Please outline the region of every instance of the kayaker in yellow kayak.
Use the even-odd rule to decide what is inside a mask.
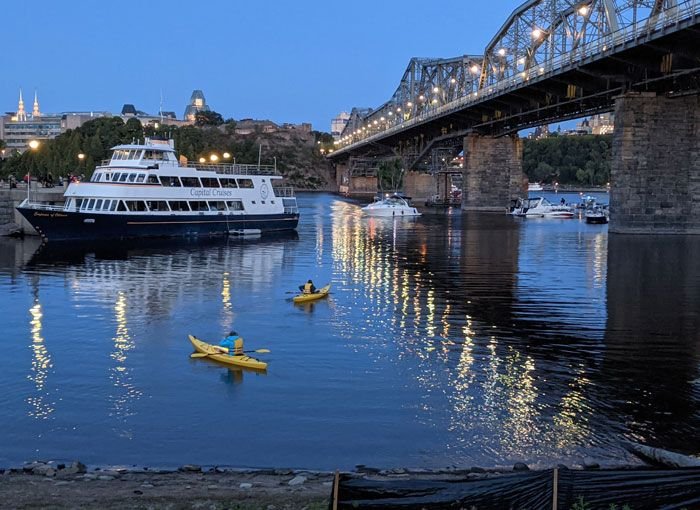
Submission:
[[[311,279],[310,279],[304,284],[299,286],[300,292],[301,290],[303,294],[311,294],[316,293],[316,288],[313,283]]]
[[[227,348],[229,355],[234,356],[242,356],[244,353],[244,343],[243,338],[238,335],[236,331],[230,331],[228,336],[221,340],[218,346],[222,347]]]

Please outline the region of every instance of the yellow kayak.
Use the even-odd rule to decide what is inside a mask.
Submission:
[[[224,352],[222,348],[205,342],[192,335],[187,335],[195,350],[200,353],[208,354],[207,358],[213,359],[222,363],[253,369],[264,370],[267,368],[267,363],[261,361],[255,358],[250,357],[246,355],[230,355]]]
[[[318,290],[314,293],[310,294],[301,294],[293,297],[293,302],[298,303],[308,302],[317,300],[327,296],[330,290],[331,285],[329,283],[328,285]]]

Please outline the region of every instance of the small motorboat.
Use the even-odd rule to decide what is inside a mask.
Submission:
[[[586,223],[593,224],[607,224],[609,221],[609,215],[608,208],[601,206],[594,206],[594,207],[586,209],[585,213],[585,217]]]
[[[573,218],[575,214],[571,207],[563,204],[559,205],[555,205],[550,202],[544,197],[536,197],[527,199],[519,199],[511,203],[508,213],[515,216],[533,218],[537,217],[542,218],[557,218],[566,219]]]
[[[317,290],[316,292],[308,294],[300,294],[292,298],[294,303],[302,303],[314,301],[322,298],[328,295],[330,290],[331,285],[329,284]]]
[[[422,216],[415,207],[410,205],[409,198],[398,194],[388,195],[383,199],[378,200],[362,208],[362,211],[369,216],[380,217],[409,217]]]
[[[544,190],[543,186],[539,183],[529,183],[528,186],[528,192],[539,192]]]

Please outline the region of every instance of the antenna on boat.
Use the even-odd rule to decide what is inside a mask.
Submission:
[[[161,124],[163,123],[163,96],[162,87],[160,90],[160,103],[159,112]]]
[[[259,148],[258,165],[258,171],[260,170],[261,158],[262,144],[259,144]]]

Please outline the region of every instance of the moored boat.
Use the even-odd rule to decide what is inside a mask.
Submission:
[[[544,197],[535,197],[527,199],[519,199],[512,204],[509,210],[509,214],[516,216],[532,218],[559,218],[564,219],[573,218],[575,214],[569,205],[555,205],[550,202]]]
[[[608,208],[598,205],[593,207],[586,209],[585,213],[585,217],[586,223],[593,224],[607,224],[609,221]]]
[[[268,364],[255,358],[245,355],[234,355],[228,354],[224,348],[205,342],[192,335],[187,335],[190,341],[197,352],[208,355],[207,357],[219,362],[240,367],[258,370],[265,370]]]
[[[60,207],[25,200],[17,208],[45,240],[77,240],[239,235],[294,230],[298,226],[299,213],[293,189],[276,185],[282,178],[273,166],[231,164],[215,165],[201,164],[180,166],[172,141],[145,139],[143,143],[114,146],[111,159],[96,168],[89,182],[71,182],[64,193],[65,203]]]
[[[422,216],[415,207],[411,206],[408,198],[398,194],[393,194],[366,206],[362,208],[362,211],[369,216],[382,217],[409,217]]]
[[[298,303],[310,302],[326,297],[329,293],[331,285],[329,284],[317,290],[316,292],[308,294],[302,294],[292,297],[293,302]]]

